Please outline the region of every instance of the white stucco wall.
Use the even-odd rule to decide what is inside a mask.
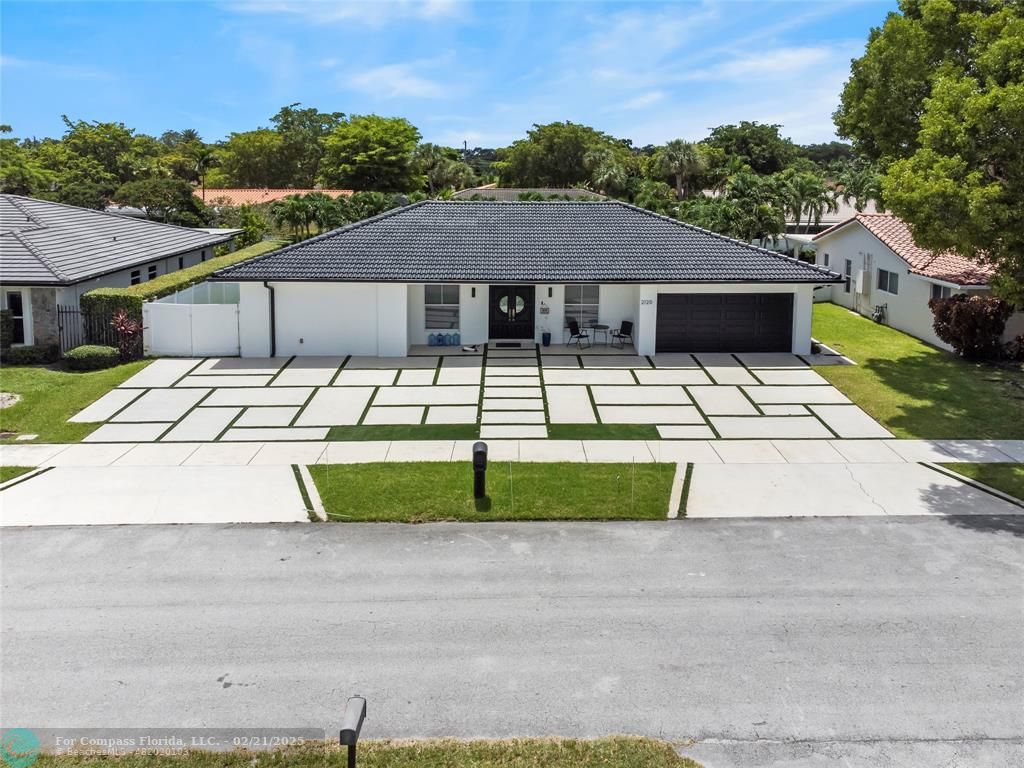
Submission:
[[[408,351],[406,284],[287,282],[271,282],[275,301],[276,355],[336,355],[405,356]],[[241,353],[243,357],[267,356],[271,353],[269,293],[261,283],[241,283],[239,315]]]
[[[268,357],[271,351],[270,338],[270,293],[261,283],[251,282],[241,282],[239,286],[239,334],[240,356],[245,357]]]
[[[916,337],[930,344],[948,350],[952,348],[937,337],[933,329],[933,315],[927,304],[931,297],[932,282],[918,275],[910,273],[907,263],[863,227],[856,223],[818,240],[817,263],[825,265],[825,254],[829,255],[829,269],[843,273],[846,258],[853,262],[854,284],[848,294],[840,284],[819,292],[819,297],[848,308],[870,318],[875,306],[885,304],[887,313],[887,325]],[[879,268],[899,274],[899,294],[895,295],[877,289]],[[1012,338],[1017,333],[1024,332],[1024,317],[1018,312],[1008,324],[1004,339]],[[867,293],[857,292],[856,279],[859,270],[867,270]],[[952,293],[986,293],[989,291],[965,290],[953,288]]]
[[[637,345],[637,352],[642,355],[655,355],[658,294],[693,293],[793,293],[793,313],[792,352],[796,354],[809,354],[811,345],[811,328],[813,301],[813,286],[808,284],[707,284],[667,285],[650,284],[640,286],[638,294],[639,305],[634,337]]]

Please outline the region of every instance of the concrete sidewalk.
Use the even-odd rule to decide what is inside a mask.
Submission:
[[[597,463],[620,462],[690,462],[696,464],[838,464],[850,463],[961,462],[983,463],[1024,461],[1024,440],[789,440],[648,440],[626,441],[604,440],[488,440],[491,460],[539,462],[558,461]],[[278,466],[294,464],[429,461],[469,461],[473,441],[386,441],[340,442],[307,441],[301,442],[140,443],[0,445],[0,464],[8,466],[48,466],[69,467],[116,466]]]
[[[99,469],[86,467],[58,467],[0,490],[0,526],[109,525],[171,523],[257,523],[306,521],[308,517],[294,474],[289,466],[261,467],[136,467],[118,466]]]
[[[703,465],[694,468],[686,511],[688,518],[797,517],[830,517],[1008,515],[1024,514],[1024,504],[994,495],[923,464],[911,463],[845,464],[769,465]]]

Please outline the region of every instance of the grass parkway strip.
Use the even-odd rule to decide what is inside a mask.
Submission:
[[[637,464],[621,463],[603,464],[490,462],[487,472],[487,498],[475,500],[472,494],[472,469],[467,462],[419,462],[411,463],[377,463],[348,465],[326,464],[308,466],[330,521],[346,522],[394,522],[415,523],[445,521],[576,520],[665,520],[676,464]]]

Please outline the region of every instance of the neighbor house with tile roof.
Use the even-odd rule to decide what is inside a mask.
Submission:
[[[872,316],[878,307],[885,307],[885,323],[943,349],[951,349],[935,335],[933,328],[933,315],[927,303],[933,298],[944,298],[959,293],[989,293],[994,270],[990,265],[949,252],[938,252],[918,247],[907,224],[893,214],[857,213],[814,237],[817,265],[843,274],[843,283],[818,289],[816,300],[828,300],[867,316]],[[1016,315],[1008,325],[1008,334],[1020,333],[1024,324]]]
[[[272,188],[206,188],[198,187],[194,189],[193,194],[209,206],[233,206],[269,204],[294,195],[304,195],[314,192],[324,194],[333,199],[352,195],[354,191],[343,189],[320,189]]]
[[[11,311],[14,344],[47,346],[59,342],[58,306],[77,310],[82,293],[101,287],[125,287],[200,263],[213,255],[214,247],[231,242],[241,229],[193,229],[4,193],[0,198],[0,308]]]
[[[813,288],[842,280],[840,276],[825,269],[620,202],[456,202],[424,201],[381,214],[223,270],[212,279],[240,283],[239,324],[242,356],[307,355],[360,355],[401,356],[441,335],[445,342],[463,345],[494,341],[531,347],[549,333],[556,344],[566,341],[570,319],[595,337],[630,322],[633,343],[639,354],[674,352],[810,352]]]

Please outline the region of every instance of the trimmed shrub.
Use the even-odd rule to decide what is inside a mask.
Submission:
[[[114,366],[120,362],[120,354],[118,349],[110,346],[90,345],[83,345],[68,351],[65,355],[65,360],[69,369],[79,371],[86,371],[97,370]]]
[[[1013,311],[1010,304],[994,296],[985,296],[958,294],[945,299],[933,299],[928,302],[934,317],[933,327],[939,339],[951,345],[957,354],[970,359],[982,359],[998,357],[1001,351],[1001,338],[1007,322]]]
[[[56,362],[60,356],[60,350],[57,344],[41,346],[36,345],[14,346],[0,351],[0,358],[6,365],[36,365]]]

